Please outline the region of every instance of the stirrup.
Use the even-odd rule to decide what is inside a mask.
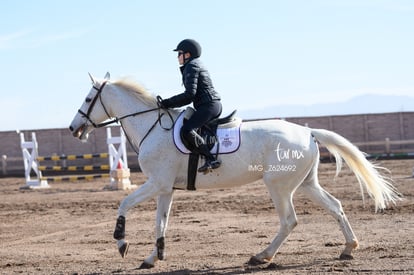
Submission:
[[[211,167],[212,169],[216,169],[220,167],[221,166],[221,162],[218,160],[214,160],[210,162]]]
[[[211,169],[212,171],[212,167],[209,165],[210,164],[206,162],[205,164],[198,169],[198,172],[202,173],[206,173],[205,174],[209,172]]]
[[[219,160],[214,160],[210,161],[206,161],[205,164],[198,169],[198,172],[202,173],[206,173],[205,174],[209,172],[213,169],[216,169],[220,167],[221,163]]]

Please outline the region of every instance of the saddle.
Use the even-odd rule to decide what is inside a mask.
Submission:
[[[235,117],[237,110],[235,110],[227,116],[221,118],[217,118],[212,120],[198,130],[198,134],[202,137],[208,146],[211,151],[216,145],[216,149],[214,153],[216,158],[216,160],[219,153],[219,144],[217,136],[217,128],[229,128],[236,127],[240,125],[240,120]],[[191,145],[187,143],[181,135],[181,130],[180,132],[181,140],[187,149],[190,150],[188,165],[187,190],[196,190],[195,185],[196,178],[199,159],[200,155],[192,150]],[[188,107],[184,112],[184,122],[191,118],[191,117],[195,111],[192,107]]]
[[[224,117],[216,118],[210,121],[206,124],[201,127],[197,132],[206,142],[210,150],[216,145],[218,140],[217,135],[217,128],[229,128],[236,127],[240,124],[240,120],[235,117],[237,110],[235,110],[228,115]],[[191,118],[195,111],[192,107],[188,107],[184,112],[184,123]],[[186,148],[192,152],[193,150],[192,145],[187,143],[182,136],[180,131],[181,142],[182,141]],[[215,153],[217,158],[219,151],[219,147],[218,145]]]

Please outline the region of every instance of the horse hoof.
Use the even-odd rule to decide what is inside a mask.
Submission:
[[[129,248],[129,244],[128,242],[124,242],[119,248],[119,250],[118,248],[120,255],[121,253],[122,258],[125,258],[127,254]]]
[[[252,256],[248,262],[247,264],[250,265],[255,266],[265,264],[268,263],[263,260],[261,260],[254,256]]]
[[[150,269],[154,267],[154,265],[152,264],[147,263],[144,261],[139,268],[140,269]]]
[[[351,260],[355,258],[353,256],[348,254],[344,254],[342,253],[339,258],[341,260]]]
[[[158,251],[157,256],[158,259],[161,260],[165,260],[165,255],[164,251]]]

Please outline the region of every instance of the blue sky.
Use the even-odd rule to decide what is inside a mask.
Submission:
[[[176,53],[171,51],[183,38],[193,38],[199,41],[203,48],[202,60],[209,70],[216,88],[222,95],[225,111],[254,109],[283,104],[308,104],[343,101],[362,94],[414,95],[414,0],[374,0],[254,1],[231,0],[211,1],[104,1],[45,1],[2,0],[0,12],[0,58],[1,86],[0,131],[67,127],[90,88],[89,72],[98,77],[103,77],[108,70],[113,78],[130,76],[152,92],[166,98],[182,91]]]

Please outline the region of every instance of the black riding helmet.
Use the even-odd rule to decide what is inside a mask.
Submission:
[[[192,39],[185,39],[180,42],[174,50],[175,51],[189,52],[193,58],[197,58],[201,56],[201,48],[200,44],[196,41]]]

